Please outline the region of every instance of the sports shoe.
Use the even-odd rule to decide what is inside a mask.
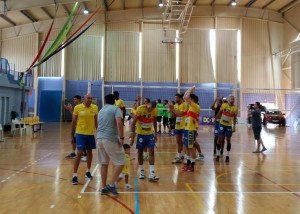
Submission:
[[[187,159],[185,157],[183,162],[185,163],[183,164],[187,164]]]
[[[86,177],[91,180],[93,179],[93,177],[90,172],[86,172]]]
[[[172,162],[173,164],[177,163],[181,163],[181,158],[180,157],[176,157]]]
[[[194,160],[199,160],[197,161],[202,160],[204,159],[204,155],[201,153],[199,153],[197,158]]]
[[[117,197],[118,197],[119,194],[114,186],[113,187],[108,184],[108,185],[105,186],[105,189],[114,196]]]
[[[102,188],[101,193],[101,195],[106,195],[110,192],[105,188],[106,187]]]
[[[78,185],[78,180],[77,176],[74,176],[72,179],[72,185]]]
[[[132,189],[132,186],[129,184],[125,184],[125,189]]]
[[[76,154],[72,152],[71,154],[70,152],[70,154],[65,157],[67,158],[71,158],[69,159],[73,158],[72,159],[76,157]]]
[[[225,162],[229,162],[229,156],[226,156],[226,158]]]
[[[145,171],[144,170],[140,170],[139,180],[140,179],[144,179],[145,177]]]
[[[268,149],[264,148],[261,150],[261,153],[267,150]]]
[[[149,176],[149,181],[158,181],[159,179],[160,178],[156,176],[154,172],[152,172]]]
[[[81,159],[81,161],[86,162],[87,161],[87,157],[86,156],[82,156]]]
[[[157,134],[161,134],[161,131],[158,131]]]

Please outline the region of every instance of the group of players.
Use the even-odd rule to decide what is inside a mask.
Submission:
[[[174,134],[176,137],[178,155],[172,161],[173,164],[184,162],[183,172],[194,172],[195,160],[200,160],[204,158],[199,144],[196,140],[197,132],[199,125],[200,106],[198,102],[198,96],[194,95],[195,87],[191,87],[183,94],[175,94],[175,105],[173,101],[164,102],[167,105],[159,106],[160,102],[152,101],[151,103],[149,99],[145,98],[143,104],[139,106],[139,97],[135,102],[130,115],[130,144],[133,145],[135,138],[136,146],[138,150],[139,178],[144,180],[145,176],[145,170],[143,164],[146,149],[149,149],[149,162],[150,168],[149,179],[153,181],[160,180],[155,174],[154,165],[155,142],[157,141],[157,135],[161,134],[161,129],[157,130],[157,124],[160,128],[162,119],[158,112],[162,108],[167,108],[170,115],[169,118],[174,118],[175,127]],[[235,130],[236,119],[238,110],[234,104],[235,98],[231,94],[226,102],[225,100],[216,98],[211,108],[215,111],[214,131],[215,135],[214,142],[214,157],[215,155],[218,162],[223,154],[224,143],[224,139],[227,138],[227,145],[226,162],[229,162],[229,155],[231,148],[231,138],[232,134]],[[121,110],[124,106],[120,106]],[[198,150],[198,157],[196,154]],[[170,122],[172,126],[172,120]]]
[[[169,116],[166,115],[171,126],[168,130],[172,131],[172,125],[175,124],[174,135],[176,136],[177,148],[177,156],[171,162],[175,164],[184,162],[182,172],[194,172],[195,168],[195,161],[200,160],[204,158],[199,144],[196,140],[199,124],[200,106],[198,102],[198,96],[194,95],[195,85],[187,90],[184,94],[175,94],[175,105],[173,101],[164,102],[166,105],[162,106],[162,110],[166,112],[166,106]],[[143,163],[145,159],[149,159],[149,174],[148,179],[151,181],[158,181],[159,179],[155,172],[155,144],[157,141],[157,136],[161,133],[161,129],[157,129],[164,117],[164,116],[158,115],[159,109],[156,101],[151,101],[147,98],[144,99],[143,104],[140,104],[140,97],[137,98],[131,111],[129,139],[131,147],[136,141],[136,146],[138,153],[139,179],[145,179],[146,175]],[[226,162],[229,162],[229,155],[231,148],[231,138],[232,134],[235,130],[236,117],[238,112],[237,108],[234,104],[234,96],[229,95],[227,102],[216,98],[211,108],[215,113],[214,129],[215,133],[214,146],[214,155],[218,162],[223,153],[224,143],[225,136],[227,140],[227,145]],[[119,93],[115,91],[115,105],[119,107],[123,113],[123,120],[126,112],[124,101],[119,98]],[[73,184],[77,184],[77,171],[82,151],[77,159],[74,168]],[[88,169],[86,175],[88,178],[92,178],[90,171],[91,158],[88,158]],[[132,188],[128,183],[128,170],[127,168],[125,180],[127,187]],[[68,157],[75,154],[75,147],[72,152]],[[65,108],[71,111],[71,106],[65,106]],[[91,149],[86,156],[90,157]],[[150,154],[144,158],[146,153]],[[126,147],[127,151],[130,147]],[[75,134],[72,131],[72,136]],[[166,125],[166,121],[163,123]]]

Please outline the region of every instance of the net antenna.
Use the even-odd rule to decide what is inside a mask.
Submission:
[[[162,43],[182,43],[182,40],[181,35],[185,33],[187,31],[189,22],[192,14],[193,9],[193,5],[192,0],[166,0],[165,9],[162,15],[164,33],[164,37],[162,41]],[[176,30],[178,30],[178,35],[176,35]],[[173,35],[174,33],[175,31],[175,35]]]

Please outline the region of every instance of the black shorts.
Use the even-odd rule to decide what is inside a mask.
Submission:
[[[248,124],[252,124],[252,117],[248,117],[247,120]]]
[[[169,118],[169,125],[175,125],[176,119],[176,117],[172,117],[174,118]]]
[[[162,120],[162,116],[157,116],[157,121],[159,124]]]
[[[260,134],[261,134],[262,127],[260,126],[256,127],[252,127],[254,135],[255,140],[259,140],[261,138]]]
[[[166,126],[168,125],[168,117],[165,117],[164,115],[163,120],[163,125]]]

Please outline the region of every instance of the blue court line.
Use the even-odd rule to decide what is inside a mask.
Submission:
[[[139,200],[138,195],[138,179],[136,178],[134,178],[134,183],[135,197],[135,213],[138,214],[139,214],[139,202],[138,198]]]

